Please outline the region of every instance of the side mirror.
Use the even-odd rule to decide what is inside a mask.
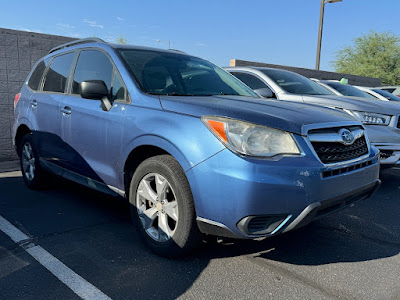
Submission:
[[[111,100],[110,102],[109,96],[108,89],[104,81],[100,80],[90,80],[86,81],[80,82],[79,89],[81,97],[86,99],[101,100],[102,104],[102,108],[104,111],[108,111],[111,109],[112,105]]]
[[[260,96],[264,98],[275,98],[275,96],[273,92],[268,88],[262,88],[258,89],[255,89],[254,92],[255,92]]]

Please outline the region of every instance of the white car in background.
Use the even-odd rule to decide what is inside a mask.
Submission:
[[[400,103],[400,97],[396,96],[393,94],[386,91],[382,90],[378,88],[365,87],[355,86],[355,87],[364,92],[380,100],[385,101],[395,101]]]
[[[393,94],[398,97],[400,97],[400,86],[385,86],[383,87],[378,87],[378,89],[385,91],[386,91]]]

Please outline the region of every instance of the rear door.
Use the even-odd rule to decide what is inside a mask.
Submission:
[[[47,160],[57,163],[62,159],[63,147],[63,143],[60,137],[61,132],[60,127],[61,120],[60,105],[62,99],[65,95],[66,85],[71,68],[72,62],[74,58],[74,52],[68,53],[56,56],[50,61],[44,61],[45,66],[49,62],[38,91],[32,94],[30,98],[30,104],[36,116],[36,127],[33,133],[35,141],[41,157]]]
[[[117,186],[121,175],[116,172],[120,155],[122,130],[122,121],[126,103],[127,95],[125,86],[110,57],[104,51],[91,48],[80,51],[71,82],[69,96],[64,98],[60,108],[64,112],[61,123],[62,138],[68,145],[68,169],[108,185]],[[81,98],[79,91],[79,83],[89,80],[101,80],[105,82],[109,91],[109,96],[113,103],[111,110],[107,111],[102,110],[100,99],[92,100]]]

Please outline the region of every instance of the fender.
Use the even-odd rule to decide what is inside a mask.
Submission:
[[[122,151],[122,161],[126,161],[130,153],[137,147],[146,145],[153,146],[160,148],[167,152],[175,158],[182,167],[185,172],[194,166],[194,162],[192,162],[169,140],[165,138],[158,135],[151,134],[148,134],[137,137],[129,143],[125,145]],[[121,173],[123,172],[123,166],[122,164]]]

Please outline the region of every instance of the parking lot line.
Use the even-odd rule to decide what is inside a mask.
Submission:
[[[76,294],[83,299],[98,300],[111,300],[111,298],[106,295],[101,291],[72,270],[40,246],[30,243],[26,246],[21,246],[27,252],[44,267],[48,270]],[[21,245],[24,241],[28,241],[30,238],[25,234],[0,215],[0,230],[12,239],[16,243]]]

